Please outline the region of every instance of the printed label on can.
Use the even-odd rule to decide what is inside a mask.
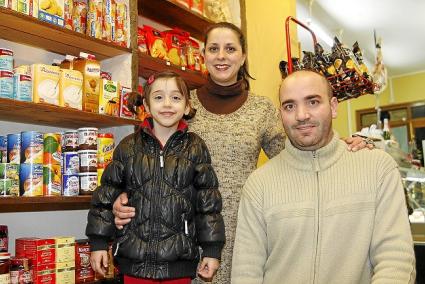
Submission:
[[[0,71],[0,98],[5,98],[12,99],[14,98],[13,93],[13,72],[5,71]]]
[[[79,171],[82,172],[96,172],[97,170],[97,151],[93,150],[85,150],[81,151],[78,151],[79,160],[80,166]]]
[[[27,75],[21,74],[16,74],[15,72],[13,80],[13,89],[14,95],[16,100],[23,101],[31,102],[32,100],[32,77]]]
[[[0,49],[0,70],[3,70],[11,72],[13,71],[13,51],[9,49],[1,48]]]
[[[81,173],[79,174],[80,180],[80,193],[84,195],[91,194],[96,190],[97,186],[97,173]]]
[[[64,134],[64,139],[63,146],[66,152],[67,151],[76,151],[78,148],[78,132],[76,131],[66,131]]]
[[[19,180],[19,169],[20,165],[19,164],[1,163],[0,164],[0,179],[6,179]]]
[[[12,184],[12,180],[10,179],[0,179],[0,197],[6,196],[10,196],[10,188]]]
[[[79,176],[77,175],[63,175],[63,196],[78,196],[79,194],[80,185],[79,182]]]
[[[48,196],[60,196],[61,194],[62,183],[61,174],[61,166],[59,165],[51,164],[49,165],[44,165],[43,168],[43,195]]]
[[[44,134],[44,155],[43,162],[45,165],[50,164],[61,165],[62,159],[61,137],[62,136],[58,133],[48,133]]]
[[[115,147],[113,135],[111,139],[111,137],[98,137],[97,140],[98,153],[97,151],[98,157],[98,162],[102,164],[109,164],[112,160],[114,148]]]
[[[97,150],[97,143],[98,129],[96,128],[79,128],[78,131],[78,139],[79,149],[82,150]]]
[[[74,174],[78,174],[79,172],[79,157],[77,152],[67,152],[63,153],[63,163],[62,170],[63,174],[67,174],[69,175]]]
[[[33,131],[29,131],[27,132],[21,132],[21,163],[43,163],[43,134],[39,132]]]
[[[2,163],[6,163],[7,161],[7,136],[0,136],[0,162]]]
[[[21,134],[19,133],[17,134],[8,134],[7,137],[7,162],[10,163],[16,164],[20,164],[20,156],[21,138]]]
[[[20,171],[20,196],[43,196],[43,164],[21,164]]]

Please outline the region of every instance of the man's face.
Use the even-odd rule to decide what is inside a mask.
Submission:
[[[316,150],[328,144],[332,138],[332,119],[336,118],[337,100],[334,96],[331,100],[328,94],[328,86],[325,78],[313,72],[305,71],[299,71],[286,78],[282,84],[280,90],[280,100],[281,104],[280,109],[283,124],[286,134],[294,146],[299,149],[307,151]]]

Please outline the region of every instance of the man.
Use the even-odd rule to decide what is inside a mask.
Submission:
[[[391,157],[381,150],[350,152],[332,129],[332,119],[336,117],[337,101],[327,80],[320,74],[310,71],[298,71],[288,76],[280,87],[280,109],[283,123],[288,139],[284,151],[250,175],[244,187],[239,209],[232,267],[232,284],[262,283],[267,284],[328,283],[414,283],[416,274],[413,246],[400,176],[396,164]]]

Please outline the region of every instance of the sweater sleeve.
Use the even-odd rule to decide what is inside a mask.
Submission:
[[[415,283],[415,278],[416,274],[415,267],[415,258],[413,248],[413,243],[409,225],[407,212],[400,175],[395,163],[391,161],[392,166],[384,172],[381,181],[377,196],[375,223],[370,248],[370,256],[373,272],[372,283]],[[381,168],[385,169],[385,165]]]
[[[263,283],[264,268],[267,258],[267,243],[266,226],[261,205],[261,198],[258,193],[258,186],[249,178],[244,187],[239,207],[236,232],[233,254],[231,281],[232,284],[259,284]]]
[[[279,112],[270,100],[267,97],[267,111],[264,112],[264,117],[262,129],[264,131],[262,135],[261,144],[262,148],[266,154],[268,158],[272,158],[281,152],[284,148],[285,135],[282,124],[281,118]]]
[[[221,214],[222,206],[222,202],[221,195],[218,188],[219,185],[217,177],[211,163],[210,155],[206,145],[202,139],[198,137],[199,141],[196,146],[197,150],[196,149],[198,160],[195,169],[195,176],[194,185],[197,191],[196,202],[195,222],[196,226],[198,240],[203,250],[202,257],[209,257],[219,259],[221,259],[221,251],[224,245],[225,239],[225,231],[223,218]]]
[[[124,187],[123,182],[124,170],[122,152],[122,145],[119,145],[114,152],[113,160],[106,168],[102,176],[101,185],[94,191],[91,202],[91,207],[88,213],[88,222],[86,228],[86,235],[90,238],[91,251],[99,250],[103,250],[107,249],[107,243],[113,236],[115,232],[114,216],[112,212],[113,203],[121,192]]]

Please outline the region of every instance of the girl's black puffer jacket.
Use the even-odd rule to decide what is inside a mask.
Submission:
[[[114,260],[123,274],[143,278],[162,279],[188,277],[195,277],[199,256],[199,245],[202,249],[202,256],[220,259],[221,251],[225,240],[223,219],[221,215],[222,202],[216,175],[212,167],[209,152],[203,140],[196,133],[187,132],[187,127],[180,129],[172,135],[165,146],[161,148],[159,141],[152,135],[149,127],[144,127],[139,131],[126,137],[115,149],[112,162],[108,165],[103,174],[100,187],[94,193],[89,212],[86,233],[90,240],[92,251],[106,249],[108,240],[114,239],[113,251],[116,255]],[[127,192],[130,206],[136,207],[136,216],[121,230],[116,230],[112,208],[114,202],[121,192]]]

